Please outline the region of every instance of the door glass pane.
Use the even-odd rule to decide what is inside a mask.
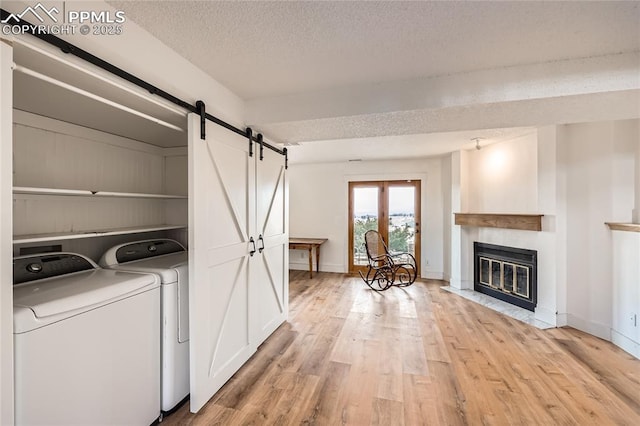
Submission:
[[[355,187],[353,195],[353,231],[354,265],[365,265],[368,263],[364,243],[364,234],[369,230],[378,230],[378,187],[372,187],[368,188],[362,187]]]
[[[402,252],[407,252],[415,256],[416,227],[415,208],[415,188],[412,186],[389,186],[389,211],[388,248],[391,254]],[[404,263],[409,259],[403,259]]]

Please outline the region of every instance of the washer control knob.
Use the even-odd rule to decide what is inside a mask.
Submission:
[[[149,245],[148,247],[148,251],[151,252],[155,252],[157,249],[158,248],[154,245]]]
[[[29,263],[26,268],[28,272],[34,273],[38,273],[42,271],[42,265],[38,263]]]

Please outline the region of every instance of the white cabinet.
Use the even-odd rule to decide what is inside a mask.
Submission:
[[[259,149],[250,157],[248,139],[208,122],[206,140],[200,139],[200,117],[192,113],[189,117],[189,188],[190,304],[191,410],[196,413],[257,349],[258,345],[286,319],[288,312],[288,239],[287,188],[284,157],[265,149],[263,161],[259,159]]]
[[[640,359],[640,233],[613,230],[613,305],[612,342]]]

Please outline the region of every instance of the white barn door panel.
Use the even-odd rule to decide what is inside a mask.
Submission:
[[[206,140],[200,140],[200,117],[195,114],[189,114],[189,193],[190,349],[191,411],[196,413],[210,398],[240,367],[253,353],[256,347],[250,335],[249,281],[250,277],[249,264],[250,236],[255,220],[254,192],[255,176],[254,158],[248,156],[248,140],[221,127],[208,123]]]
[[[207,123],[205,140],[200,139],[200,115],[189,114],[189,252],[190,348],[191,412],[197,412],[249,358],[263,341],[288,317],[288,204],[285,157],[265,148],[263,160],[259,160],[259,152],[250,157],[248,139],[211,123]]]
[[[272,151],[265,150],[263,160],[256,162],[256,185],[257,193],[256,214],[257,230],[260,248],[265,247],[257,255],[254,269],[256,279],[252,281],[252,294],[255,298],[252,304],[255,308],[255,321],[252,328],[258,341],[262,342],[287,318],[288,310],[288,258],[287,187],[285,169],[285,160],[283,156]]]

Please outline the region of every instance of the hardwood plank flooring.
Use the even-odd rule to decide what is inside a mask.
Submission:
[[[497,425],[510,424],[533,425],[640,425],[640,362],[608,342],[570,328],[539,330],[440,289],[441,281],[424,281],[407,288],[394,288],[382,293],[373,292],[358,278],[340,274],[320,273],[309,279],[305,271],[292,271],[290,275],[290,319],[276,331],[198,414],[189,413],[187,404],[163,420],[162,425],[331,425],[342,424],[365,425]]]

